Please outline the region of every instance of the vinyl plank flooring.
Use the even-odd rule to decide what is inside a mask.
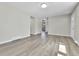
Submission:
[[[20,39],[10,42],[0,45],[0,56],[57,56],[58,53],[62,54],[62,56],[79,56],[79,46],[76,45],[71,38],[62,36],[52,35],[48,35],[47,39],[43,39],[42,40],[41,35],[33,35],[27,38]],[[59,46],[60,44],[64,45],[66,48],[66,52],[67,50],[66,54],[65,54],[60,51],[59,50]]]

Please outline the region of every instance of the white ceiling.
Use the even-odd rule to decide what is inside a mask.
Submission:
[[[63,15],[71,13],[73,9],[77,3],[78,2],[46,2],[47,6],[47,8],[44,8],[44,9],[40,7],[40,4],[43,2],[18,2],[14,3],[8,3],[17,8],[18,8],[23,11],[27,13],[31,16],[35,16],[36,17],[37,16],[39,17],[50,16],[48,17],[53,16]]]

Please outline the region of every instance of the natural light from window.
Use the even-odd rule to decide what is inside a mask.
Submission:
[[[65,56],[67,53],[65,45],[61,44],[59,46],[59,51],[57,55],[60,56]]]

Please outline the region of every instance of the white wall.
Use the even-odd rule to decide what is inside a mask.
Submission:
[[[41,33],[41,19],[37,17],[32,17],[34,18],[30,18],[31,23],[30,32],[32,34],[37,34]]]
[[[17,38],[26,37],[30,35],[30,20],[29,16],[26,16],[28,15],[19,10],[11,6],[4,3],[0,3],[0,43],[8,41],[15,40]]]
[[[73,17],[74,19],[74,36],[73,36],[75,41],[79,44],[79,3],[76,9],[75,9],[71,16],[72,16],[71,19],[71,21]]]
[[[24,11],[22,11],[11,6],[4,3],[0,3],[0,43],[8,41],[14,40],[18,38],[25,37],[29,36],[31,31],[30,30],[30,24],[31,26],[30,20],[33,20],[29,18],[31,17],[27,15],[29,14],[22,12]],[[52,17],[48,19],[48,33],[54,35],[66,35],[64,36],[68,35],[66,36],[70,35],[70,16],[55,16],[57,17]],[[33,28],[33,33],[36,34],[41,32],[41,18],[36,18],[36,16],[34,20],[33,18],[34,22],[33,25],[34,23],[32,30]]]
[[[35,19],[32,15],[32,17],[30,17],[30,34],[34,34],[35,32]]]
[[[75,25],[75,38],[79,43],[79,4],[76,11]]]
[[[70,16],[68,15],[63,15],[65,16],[60,16],[50,17],[48,20],[48,33],[53,35],[57,35],[68,36],[70,35],[70,25],[71,21],[70,20]]]
[[[74,33],[75,31],[75,22],[76,16],[76,12],[73,12],[71,16],[71,36],[73,39],[74,41],[75,37]]]
[[[37,34],[41,33],[41,19],[40,18],[36,18],[35,21],[35,34]]]

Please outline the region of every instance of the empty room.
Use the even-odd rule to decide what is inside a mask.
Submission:
[[[77,2],[0,2],[0,56],[79,56],[79,3]]]

